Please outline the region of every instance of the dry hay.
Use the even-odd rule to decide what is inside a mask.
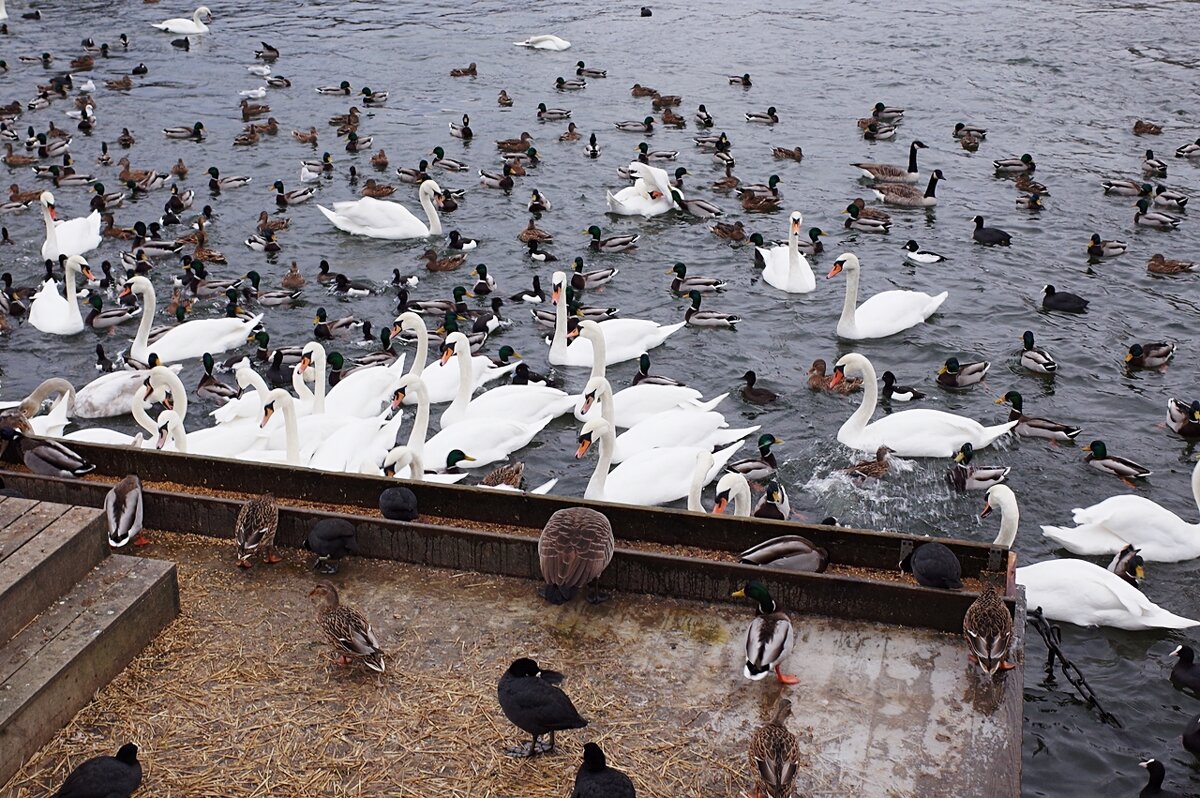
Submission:
[[[39,798],[53,789],[82,758],[112,753],[127,740],[138,742],[146,775],[140,795],[170,798],[214,796],[420,796],[424,798],[508,798],[568,795],[585,741],[599,741],[613,765],[631,774],[642,797],[735,796],[750,788],[744,746],[753,728],[727,691],[690,683],[690,669],[730,648],[730,628],[744,624],[745,610],[623,596],[601,607],[547,608],[533,600],[530,582],[353,559],[333,578],[346,602],[366,612],[388,654],[386,675],[334,665],[306,595],[315,578],[301,552],[284,550],[285,562],[238,573],[229,546],[201,537],[150,532],[154,544],[137,553],[178,561],[182,615],[0,791],[9,798]],[[527,654],[569,675],[565,687],[591,726],[559,735],[559,753],[527,760],[509,759],[503,750],[525,739],[499,712],[494,685],[509,660]],[[644,629],[650,642],[673,636],[685,644],[648,652],[628,643]],[[765,691],[750,716],[764,717],[774,697]],[[620,616],[621,624],[604,623],[606,611]]]

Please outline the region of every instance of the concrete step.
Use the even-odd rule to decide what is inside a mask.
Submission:
[[[31,620],[65,594],[107,555],[106,526],[102,511],[91,508],[5,497],[0,502],[0,643],[10,640]]]
[[[179,614],[178,588],[174,563],[116,554],[105,558],[0,648],[0,784],[4,784],[23,763],[59,730]]]

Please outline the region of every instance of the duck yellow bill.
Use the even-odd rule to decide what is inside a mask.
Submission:
[[[1091,453],[1092,449],[1090,445],[1085,446],[1080,450],[1086,453]]]
[[[739,589],[732,593],[730,597],[739,598],[745,598],[745,593],[744,589]]]
[[[996,399],[994,403],[998,405],[1003,405],[1006,401],[1006,400],[1004,396],[1002,396],[997,399]]]
[[[1124,360],[1126,363],[1131,362],[1133,358],[1133,354],[1126,353]]]
[[[1135,577],[1139,580],[1143,580],[1145,577],[1145,570],[1143,566],[1137,566],[1135,569]]]

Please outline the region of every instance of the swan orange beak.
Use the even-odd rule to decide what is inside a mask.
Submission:
[[[834,373],[830,380],[829,387],[833,388],[837,386],[845,379],[843,371],[839,371],[835,369]]]
[[[391,400],[391,410],[394,412],[400,408],[406,396],[406,392],[404,388],[400,388],[393,392]]]
[[[557,304],[560,300],[562,290],[560,286],[555,286],[552,291],[551,298],[553,303]]]
[[[728,498],[723,495],[718,497],[713,508],[713,514],[723,514],[729,503]]]
[[[156,448],[160,450],[163,449],[167,441],[169,433],[169,425],[165,424],[159,427],[157,440],[156,444]]]
[[[440,364],[444,366],[448,363],[450,359],[454,354],[454,349],[448,346],[443,350],[440,359]]]
[[[57,218],[56,209],[54,205],[48,205],[47,210],[48,214],[52,220],[58,222]]]
[[[986,501],[983,509],[980,513],[980,518],[987,517],[992,512],[992,507],[990,501]]]
[[[260,425],[260,428],[265,428],[275,411],[273,401],[264,407],[263,414],[263,418]]]
[[[585,396],[583,403],[581,407],[581,411],[584,415],[588,413],[593,405],[595,400],[595,393],[590,393]]]
[[[310,355],[304,354],[297,365],[297,372],[302,375],[303,375],[307,368],[311,367],[312,360]]]
[[[833,266],[827,275],[827,279],[832,278],[840,274],[843,269],[843,263],[840,261],[838,261],[833,264]]]
[[[582,458],[586,454],[592,443],[591,438],[584,438],[579,441],[579,445],[576,452],[576,459]]]

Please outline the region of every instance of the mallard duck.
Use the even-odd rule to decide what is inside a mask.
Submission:
[[[281,246],[275,238],[275,232],[271,229],[262,234],[254,234],[244,241],[245,246],[255,251],[270,253],[275,253],[281,251]]]
[[[776,393],[764,388],[756,387],[757,377],[756,372],[752,370],[747,370],[740,379],[746,383],[743,387],[740,392],[744,400],[752,404],[759,405],[765,405],[775,401],[778,397]]]
[[[955,124],[954,129],[952,134],[954,138],[961,138],[968,135],[973,136],[978,139],[982,139],[986,138],[987,130],[981,127],[960,122]]]
[[[1115,257],[1123,254],[1127,251],[1128,245],[1124,242],[1116,240],[1102,240],[1099,234],[1094,233],[1091,237],[1087,246],[1087,250],[1089,257],[1096,258]]]
[[[503,88],[499,93],[497,100],[498,104],[502,107],[511,107],[514,101]]]
[[[712,233],[720,238],[732,241],[739,242],[746,240],[747,236],[744,225],[741,221],[731,223],[717,222],[711,230]]]
[[[276,353],[281,353],[283,357],[283,364],[290,366],[298,364],[303,356],[303,347],[295,346],[281,347],[273,351],[269,349],[269,334],[264,331],[259,331],[251,336],[247,341],[254,341],[257,345],[255,356],[256,362],[267,363],[272,361]]]
[[[222,177],[217,167],[210,167],[207,171],[210,177],[209,186],[211,192],[218,193],[224,189],[242,188],[252,182],[252,178],[247,176],[228,176]]]
[[[593,225],[583,232],[591,237],[589,248],[594,252],[605,252],[609,253],[626,252],[636,249],[636,245],[641,235],[637,234],[620,235],[603,238],[600,226]]]
[[[361,195],[376,198],[383,198],[392,195],[396,189],[395,187],[374,179],[368,179],[361,190]]]
[[[816,546],[808,539],[798,535],[786,535],[767,540],[742,552],[739,556],[740,562],[762,566],[809,573],[823,573],[827,568],[829,560],[827,551],[823,548]],[[714,506],[714,513],[719,511]]]
[[[969,152],[974,152],[978,151],[980,145],[981,139],[975,135],[967,133],[960,137],[959,141],[962,149]]]
[[[650,374],[651,361],[648,354],[643,353],[639,358],[639,369],[632,379],[632,385],[646,384],[650,385],[673,386],[683,386],[684,383],[669,377]]]
[[[541,121],[556,121],[568,119],[571,115],[571,110],[559,108],[548,108],[544,102],[537,105],[537,118]]]
[[[789,159],[799,162],[803,160],[804,155],[801,147],[790,148],[771,146],[773,157],[780,159]]]
[[[239,105],[243,121],[247,121],[254,117],[265,115],[271,112],[270,106],[265,104],[258,104],[250,103],[248,99],[243,98]]]
[[[559,91],[575,91],[585,89],[588,84],[584,78],[569,79],[559,76],[555,81],[555,89]]]
[[[778,198],[782,195],[778,187],[782,180],[778,175],[774,174],[769,177],[767,184],[749,184],[743,185],[738,188],[736,193],[740,196],[751,195]]]
[[[1045,350],[1036,346],[1033,332],[1028,330],[1023,333],[1023,349],[1020,359],[1020,364],[1030,371],[1040,374],[1052,374],[1056,373],[1058,365],[1051,355]]]
[[[348,665],[358,662],[370,670],[380,673],[385,672],[384,654],[367,618],[355,608],[341,604],[336,588],[328,582],[318,582],[308,595],[317,605],[317,621],[322,631],[338,653],[337,665]]]
[[[970,661],[976,664],[986,676],[993,676],[1001,669],[1010,669],[1015,667],[1006,661],[1013,635],[1013,620],[1000,595],[993,586],[987,585],[972,604],[968,608],[963,620],[963,636],[967,644]]]
[[[647,86],[643,86],[636,82],[631,89],[631,95],[634,97],[652,97],[658,95],[658,91]]]
[[[726,470],[741,475],[749,481],[759,481],[767,479],[775,474],[778,467],[776,459],[771,447],[775,445],[780,445],[784,442],[772,434],[764,433],[759,436],[757,440],[758,456],[738,460],[731,462],[726,466]]]
[[[727,285],[726,281],[717,278],[705,277],[687,276],[687,266],[682,263],[676,263],[666,274],[675,274],[671,284],[671,290],[677,294],[687,294],[693,290],[704,292],[713,292],[721,290]]]
[[[1027,153],[1017,157],[994,160],[993,165],[995,171],[1000,174],[1013,174],[1025,172],[1031,172],[1036,169],[1036,165],[1032,156]]]
[[[198,397],[223,404],[239,396],[241,392],[237,389],[225,384],[213,375],[215,361],[210,353],[205,353],[202,360],[204,373],[199,382],[195,392]]]
[[[538,552],[541,570],[545,584],[537,593],[552,604],[562,604],[571,600],[580,589],[589,588],[587,599],[592,604],[607,599],[599,590],[599,579],[612,560],[615,542],[611,525],[604,514],[588,508],[574,507],[557,511],[551,515],[542,529],[538,545]],[[507,467],[521,466],[515,473],[516,483],[512,487],[519,487],[523,465],[519,463]]]
[[[978,383],[983,380],[990,368],[990,362],[984,361],[962,363],[955,357],[949,357],[938,371],[937,382],[944,387],[955,388],[964,388]]]
[[[494,278],[489,274],[485,264],[480,264],[475,267],[474,272],[477,278],[472,290],[476,296],[483,296],[489,294],[496,290],[496,284]]]
[[[782,672],[781,663],[790,654],[793,644],[793,629],[789,617],[780,610],[764,585],[755,579],[731,595],[736,598],[749,598],[757,603],[756,616],[748,628],[746,640],[746,660],[743,672],[746,678],[753,680],[762,680],[773,670],[780,684],[793,685],[800,681],[794,676]]]
[[[359,91],[362,98],[362,102],[365,106],[372,107],[379,107],[385,105],[389,96],[387,91],[374,91],[368,87],[364,87]]]
[[[1167,166],[1165,162],[1155,157],[1153,150],[1147,149],[1145,153],[1145,157],[1142,164],[1142,168],[1144,173],[1152,176],[1165,177],[1167,173]]]
[[[329,96],[349,96],[352,92],[350,82],[342,80],[338,86],[325,86],[315,88],[318,94]]]
[[[877,122],[872,120],[867,124],[863,130],[863,138],[867,140],[876,141],[884,141],[894,139],[898,129],[895,125]]]
[[[770,106],[766,112],[749,112],[745,113],[745,118],[747,122],[761,123],[773,125],[779,121],[777,110],[774,106]]]
[[[326,310],[322,307],[318,309],[313,321],[314,329],[314,335],[317,339],[328,340],[336,336],[348,332],[357,320],[352,315],[333,320],[328,319]]]
[[[863,382],[861,378],[846,378],[842,371],[842,378],[834,382],[834,375],[826,376],[827,364],[824,359],[815,359],[807,373],[807,383],[810,390],[825,391],[836,394],[847,395],[861,390]],[[835,367],[835,375],[839,373],[841,367]]]
[[[352,129],[356,129],[360,121],[360,113],[357,107],[351,106],[345,114],[334,115],[328,119],[329,126]]]
[[[467,67],[459,68],[452,68],[450,71],[450,76],[454,77],[477,76],[477,66],[475,62],[471,62]],[[503,90],[501,93],[504,94]]]
[[[248,299],[252,300],[265,307],[290,306],[301,297],[303,291],[295,289],[288,289],[272,291],[264,291],[260,289],[261,277],[257,271],[251,269],[244,277],[251,284],[242,286],[242,293]]]
[[[678,208],[684,213],[697,219],[707,219],[722,216],[723,212],[718,206],[706,200],[700,199],[685,199],[679,191],[673,188],[671,192],[672,199]]]
[[[1193,271],[1197,265],[1193,262],[1170,259],[1166,259],[1162,254],[1156,253],[1147,261],[1147,269],[1150,273],[1159,274],[1176,274]]]
[[[458,172],[467,171],[469,167],[466,163],[450,158],[446,157],[442,147],[438,146],[433,149],[430,154],[434,157],[430,165],[449,171]]]
[[[462,266],[466,259],[466,255],[462,254],[452,255],[445,258],[439,258],[435,250],[428,248],[418,259],[424,261],[426,269],[433,272],[444,272],[454,270]]]
[[[1184,158],[1195,158],[1200,157],[1200,137],[1194,141],[1183,145],[1176,149],[1175,153],[1175,157]]]
[[[1102,185],[1105,195],[1124,196],[1150,196],[1153,189],[1152,184],[1143,182],[1131,180],[1119,180],[1102,181]]]
[[[480,184],[484,187],[503,190],[506,193],[510,193],[514,185],[512,177],[512,166],[507,162],[503,164],[502,173],[498,174],[493,172],[489,172],[479,169]]]
[[[1144,344],[1136,343],[1130,346],[1124,360],[1127,366],[1141,368],[1163,368],[1167,365],[1177,348],[1176,344],[1169,342],[1154,342]]]
[[[258,132],[253,129],[249,125],[246,130],[236,136],[233,141],[233,146],[252,146],[258,143],[259,137]]]
[[[852,203],[844,211],[848,216],[844,224],[844,229],[856,230],[871,233],[885,234],[890,232],[891,222],[883,219],[870,217],[864,214],[862,209]]]
[[[737,315],[723,312],[701,309],[702,293],[693,289],[688,294],[692,304],[685,312],[685,323],[690,326],[697,327],[706,327],[734,329],[741,320]]]
[[[622,131],[649,134],[653,133],[654,121],[653,117],[647,116],[641,122],[635,121],[625,121],[614,123],[615,128]]]
[[[1176,230],[1180,222],[1180,218],[1158,211],[1150,211],[1150,200],[1143,198],[1135,205],[1138,209],[1134,217],[1134,224],[1165,230]]]
[[[1171,397],[1168,401],[1168,426],[1182,437],[1189,439],[1200,438],[1200,401],[1193,401],[1190,405]]]
[[[1170,189],[1160,184],[1154,188],[1154,204],[1158,206],[1176,210],[1185,210],[1189,197],[1181,192]]]
[[[12,142],[7,142],[5,146],[6,155],[2,159],[3,163],[8,166],[13,168],[32,165],[37,162],[37,158],[33,156],[27,156],[14,153]]]
[[[621,271],[617,268],[610,268],[585,271],[583,257],[577,257],[573,260],[570,287],[576,292],[581,294],[584,290],[597,288],[609,282]]]
[[[1098,470],[1118,476],[1129,486],[1133,487],[1132,479],[1146,479],[1154,473],[1131,460],[1109,454],[1105,442],[1097,440],[1086,446],[1081,450],[1087,453],[1086,462]]]
[[[681,129],[686,127],[686,122],[685,118],[668,107],[662,110],[662,117],[661,121],[664,126],[673,127],[677,129]]]
[[[953,458],[954,464],[950,467],[945,476],[946,481],[958,492],[973,490],[986,490],[993,485],[1002,483],[1012,469],[1008,467],[989,467],[972,465],[975,450],[970,442],[963,444]]]
[[[533,145],[534,139],[528,132],[522,132],[518,138],[499,140],[495,141],[497,149],[503,152],[523,152]]]
[[[396,170],[397,177],[403,182],[413,184],[419,184],[431,178],[427,175],[428,161],[422,159],[416,168],[400,167]]]
[[[347,136],[347,142],[344,149],[348,152],[358,152],[369,151],[372,147],[373,137],[369,136],[361,137],[355,132],[349,132]]]
[[[287,229],[290,225],[290,218],[284,217],[271,219],[267,211],[262,211],[259,215],[256,226],[258,233],[265,233],[269,231],[281,231]]]
[[[880,479],[887,474],[890,469],[890,456],[894,451],[886,446],[880,446],[877,450],[874,459],[864,460],[842,470],[857,482],[862,482],[869,478]]]
[[[196,121],[192,127],[169,127],[163,129],[163,133],[167,138],[178,139],[185,139],[199,141],[205,139],[205,129],[202,122]]]
[[[1136,135],[1158,135],[1162,133],[1162,129],[1159,125],[1138,119],[1133,126],[1133,133]]]
[[[1009,246],[1011,242],[1011,235],[1002,229],[985,226],[985,221],[982,216],[978,215],[971,219],[975,226],[972,236],[975,242],[987,246]]]
[[[85,319],[85,324],[93,329],[108,329],[119,325],[132,319],[140,314],[140,308],[135,307],[121,306],[108,310],[103,310],[103,297],[98,294],[93,294],[88,299],[88,303],[91,309]]]
[[[132,89],[132,81],[130,75],[125,75],[118,79],[112,80],[105,80],[104,83],[107,89],[120,91]]]
[[[275,539],[278,523],[278,509],[272,494],[267,493],[250,500],[242,506],[236,520],[234,534],[237,547],[237,566],[243,568],[251,568],[250,556],[260,548],[264,553],[264,561],[271,564],[279,562],[283,559],[275,552]],[[264,408],[264,425],[274,411],[274,403],[270,402]]]
[[[769,721],[755,731],[750,741],[748,754],[750,769],[754,777],[756,798],[788,798],[792,795],[797,774],[800,768],[800,753],[796,737],[786,728],[786,720],[791,710],[791,701],[781,697],[776,702]]]
[[[16,429],[5,427],[0,430],[0,437],[4,442],[4,450],[10,444],[16,443],[25,466],[35,474],[64,478],[79,477],[94,470],[96,466],[77,453],[55,440],[32,437],[27,437]]]
[[[120,548],[131,542],[137,546],[149,544],[143,533],[143,511],[142,488],[140,480],[136,474],[130,474],[119,482],[106,494],[104,506],[108,529],[108,542],[111,547]]]
[[[873,192],[879,200],[891,205],[903,207],[931,207],[937,204],[936,189],[938,182],[945,179],[940,169],[936,169],[931,174],[927,187],[924,192],[911,185],[903,183],[882,183],[872,188]]]
[[[682,102],[682,97],[678,95],[667,95],[655,94],[652,98],[652,107],[656,110],[660,110],[666,108],[679,106]]]

